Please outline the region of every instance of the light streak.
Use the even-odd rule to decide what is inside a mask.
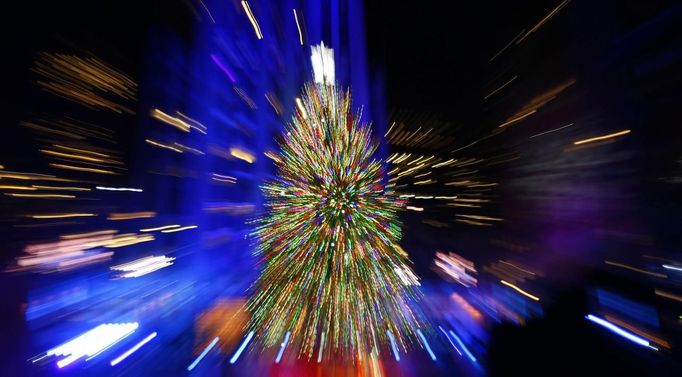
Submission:
[[[145,143],[146,142],[152,145],[160,147],[166,149],[171,150],[178,153],[183,153],[183,151],[174,147],[155,141],[149,139],[145,139]]]
[[[32,185],[32,187],[36,189],[49,190],[53,190],[74,191],[91,191],[91,189],[90,188],[86,188],[69,186],[52,186],[36,185]]]
[[[256,33],[258,40],[263,39],[263,35],[262,34],[259,26],[250,8],[248,3],[244,0],[242,0],[241,3]]]
[[[395,339],[393,335],[390,330],[387,330],[387,334],[389,338],[392,350],[396,361],[400,362],[400,358],[395,341]]]
[[[120,277],[127,278],[133,278],[143,276],[160,269],[173,265],[172,261],[176,259],[172,257],[160,256],[149,256],[130,262],[123,264],[110,267],[111,270],[127,272]]]
[[[215,337],[207,346],[197,358],[188,366],[187,371],[192,371],[198,364],[219,341],[219,337]]]
[[[438,326],[441,332],[445,335],[449,342],[457,352],[460,356],[462,356],[462,352],[459,349],[452,341],[450,337],[444,329],[440,325]]]
[[[176,228],[180,227],[180,225],[174,224],[173,225],[159,226],[161,227],[152,228],[148,228],[140,229],[140,231],[145,232],[150,232],[154,231],[167,229],[172,228]]]
[[[666,269],[668,269],[680,272],[682,272],[682,267],[680,266],[678,266],[668,265],[665,264],[661,266],[665,268]]]
[[[618,132],[601,136],[599,136],[578,141],[574,142],[574,145],[579,145],[597,141],[608,139],[628,134],[632,131],[630,130],[624,130]]]
[[[190,229],[194,229],[198,227],[197,225],[188,225],[190,226],[186,226],[175,228],[163,230],[160,232],[165,233],[172,233],[186,230]]]
[[[285,337],[282,343],[281,344],[280,349],[278,353],[276,358],[275,363],[279,363],[283,355],[285,349],[289,340],[290,336],[290,331],[287,331],[285,335]]]
[[[427,341],[425,337],[422,333],[420,329],[415,330],[422,341],[428,352],[432,360],[436,361],[436,357],[432,350],[431,350],[430,346]]]
[[[212,54],[210,55],[215,64],[225,73],[232,83],[236,83],[236,80],[234,76],[231,72],[216,55]]]
[[[34,198],[57,199],[72,199],[76,197],[74,195],[54,194],[32,194],[10,193],[4,193],[4,195],[9,196],[15,197],[30,198]]]
[[[536,134],[529,137],[529,138],[533,138],[538,137],[543,135],[561,130],[569,127],[575,124],[573,123],[571,123],[561,127]]]
[[[135,345],[119,356],[111,361],[110,364],[111,366],[115,366],[135,352],[158,335],[156,332],[153,332]]]
[[[532,28],[521,37],[516,43],[518,45],[527,37],[531,34],[536,31],[570,2],[570,0],[564,0],[546,15]]]
[[[143,212],[120,213],[110,213],[106,220],[118,221],[119,220],[126,220],[144,218],[151,218],[156,216],[156,212],[150,211],[141,211]]]
[[[247,151],[239,148],[230,148],[230,154],[234,157],[244,161],[248,163],[253,163],[256,159],[254,155]]]
[[[656,277],[663,278],[667,278],[667,275],[648,271],[634,267],[620,263],[609,261],[605,261],[605,265],[606,264],[627,269],[633,271],[645,274]]]
[[[334,53],[333,49],[325,47],[324,42],[321,42],[320,45],[316,45],[311,47],[312,52],[311,57],[311,61],[313,69],[314,77],[316,83],[334,85],[335,83],[335,70]]]
[[[674,294],[669,292],[663,291],[656,289],[655,292],[655,294],[659,296],[664,297],[677,301],[682,302],[682,296]]]
[[[499,125],[498,128],[501,128],[517,122],[524,119],[533,114],[537,112],[537,110],[532,110],[507,121]]]
[[[518,76],[515,76],[506,82],[501,86],[494,90],[483,98],[486,100],[502,89],[515,80]]]
[[[659,350],[656,347],[651,345],[650,342],[623,329],[601,318],[593,315],[589,313],[585,318],[611,331],[616,334],[633,342],[642,346],[648,347],[654,350]]]
[[[250,331],[247,336],[241,344],[240,346],[230,360],[230,364],[234,364],[238,359],[254,335],[254,331]]]
[[[118,173],[112,171],[101,169],[89,168],[77,166],[62,164],[57,164],[51,163],[50,166],[63,169],[70,170],[88,172],[106,174],[117,175]]]
[[[321,334],[321,339],[319,348],[318,353],[318,357],[317,362],[320,363],[321,363],[322,359],[324,346],[325,340],[325,333],[324,330]]]
[[[93,155],[107,158],[112,157],[109,155],[92,151],[88,150],[71,147],[55,144],[53,144],[54,147],[60,149],[67,150],[73,152],[77,152],[89,154]]]
[[[209,17],[211,21],[211,22],[215,24],[215,21],[211,13],[202,0],[198,0],[199,2],[205,10]]]
[[[515,285],[505,281],[506,280],[501,280],[500,282],[504,285],[505,285],[515,290],[525,296],[535,301],[540,301],[540,298],[529,293],[523,290]]]
[[[97,216],[97,214],[89,213],[65,213],[63,214],[54,214],[34,215],[30,215],[31,218],[40,219],[49,219],[62,218],[83,217],[90,217]]]
[[[35,190],[38,188],[26,186],[5,185],[0,185],[0,189],[18,190],[22,190],[29,191]]]
[[[455,340],[460,346],[461,347],[472,362],[477,362],[477,360],[458,336],[451,330],[449,332]]]
[[[303,45],[303,37],[297,14],[296,9],[293,9],[293,11],[297,28],[298,30],[299,37],[299,41],[301,46]]]
[[[62,368],[86,356],[90,359],[123,339],[132,333],[140,326],[135,322],[133,323],[108,323],[102,324],[79,336],[61,345],[51,349],[46,352],[46,356],[66,356],[57,362],[57,367]]]
[[[93,232],[74,234],[64,235],[60,236],[61,239],[68,240],[76,239],[81,238],[85,238],[97,236],[104,235],[114,234],[118,232],[117,230],[111,230],[93,231]]]
[[[111,191],[122,191],[139,192],[143,192],[143,189],[134,188],[130,188],[120,187],[121,188],[112,187],[96,186],[96,189],[100,190]]]

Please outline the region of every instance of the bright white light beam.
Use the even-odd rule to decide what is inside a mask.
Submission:
[[[132,323],[108,323],[102,324],[75,338],[61,345],[47,351],[45,356],[66,356],[57,362],[57,367],[62,368],[72,363],[85,356],[89,359],[95,356],[123,339],[136,330],[140,325],[136,322]]]
[[[122,191],[139,192],[143,192],[143,189],[133,188],[128,188],[122,187],[120,188],[112,187],[96,186],[96,189],[100,190],[109,191]]]
[[[666,269],[673,270],[675,271],[682,272],[682,267],[678,266],[669,265],[663,264],[665,265],[661,265]]]
[[[608,329],[616,334],[629,340],[642,346],[648,347],[657,351],[658,349],[650,344],[646,339],[642,338],[631,333],[601,318],[593,315],[589,313],[585,318],[599,325]]]
[[[110,364],[111,366],[115,366],[125,359],[140,348],[157,336],[157,332],[153,332],[145,338],[139,342],[131,348],[116,358],[111,361]]]

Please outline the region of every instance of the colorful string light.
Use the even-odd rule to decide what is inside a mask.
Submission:
[[[418,339],[414,329],[420,327],[421,317],[414,303],[421,297],[416,284],[406,284],[398,271],[409,272],[407,253],[398,245],[402,230],[396,216],[406,203],[386,185],[383,165],[372,156],[378,146],[372,142],[370,126],[359,123],[360,113],[352,113],[350,94],[329,83],[306,84],[295,115],[286,127],[280,146],[281,154],[275,161],[279,174],[261,188],[265,197],[266,214],[254,221],[254,238],[257,242],[256,254],[262,259],[263,270],[254,287],[255,293],[246,305],[252,314],[249,326],[263,346],[277,346],[289,331],[289,344],[297,349],[299,355],[311,359],[316,352],[324,357],[351,358],[362,353],[389,350],[389,333],[394,347],[406,349],[409,342]]]

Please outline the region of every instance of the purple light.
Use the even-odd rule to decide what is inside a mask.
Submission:
[[[232,83],[236,83],[236,80],[229,70],[227,68],[216,55],[212,54],[211,55],[212,59],[215,63],[228,77]]]

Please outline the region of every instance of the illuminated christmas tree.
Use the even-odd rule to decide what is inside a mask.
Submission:
[[[265,198],[265,215],[257,220],[253,235],[258,242],[256,251],[263,263],[263,270],[254,287],[255,291],[247,305],[252,314],[249,326],[264,346],[277,346],[286,338],[299,355],[320,360],[324,357],[353,358],[369,353],[376,355],[392,346],[404,350],[415,337],[421,321],[414,304],[419,297],[418,281],[408,264],[407,254],[399,245],[401,230],[397,217],[404,203],[386,182],[383,166],[373,155],[378,145],[372,142],[370,126],[359,123],[360,114],[352,111],[349,92],[343,92],[334,84],[332,51],[321,46],[313,48],[313,67],[316,81],[305,86],[301,99],[297,99],[297,111],[285,128],[279,155],[275,157],[277,176],[262,187]]]

